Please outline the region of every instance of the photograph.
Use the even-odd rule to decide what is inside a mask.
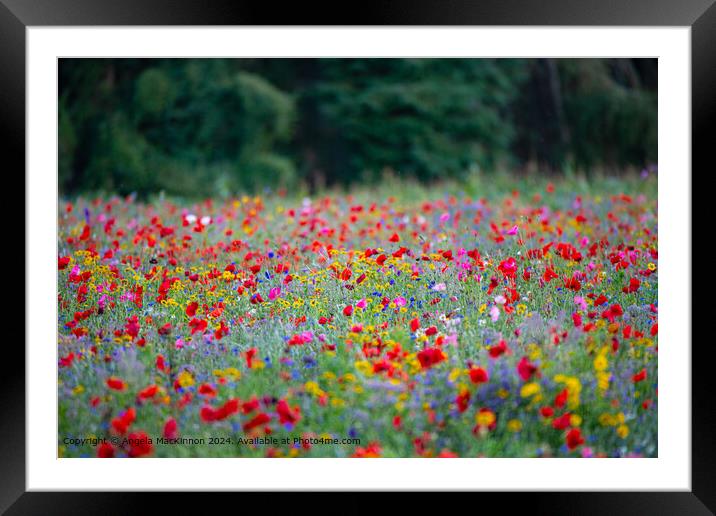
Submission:
[[[57,114],[57,171],[56,293],[57,458],[659,458],[658,327],[659,298],[658,133],[659,60],[655,57],[581,58],[357,57],[157,57],[57,58]]]

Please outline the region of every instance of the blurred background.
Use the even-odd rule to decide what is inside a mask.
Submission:
[[[361,184],[371,185],[388,176],[428,183],[446,179],[460,181],[472,175],[506,172],[521,175],[624,175],[655,166],[657,158],[657,59],[264,59],[60,59],[59,68],[59,193],[66,196],[90,192],[135,193],[143,197],[161,192],[182,197],[230,196],[240,192],[291,189],[310,191]]]

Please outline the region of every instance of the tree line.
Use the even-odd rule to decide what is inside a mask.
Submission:
[[[657,160],[657,61],[653,59],[319,59],[61,59],[59,66],[59,189],[65,195],[97,190],[144,195],[164,191],[172,195],[204,196],[306,185],[312,189],[378,181],[386,172],[427,182],[448,178],[459,179],[478,170],[488,173],[501,169],[530,173],[558,174],[567,171],[623,171],[648,166]]]

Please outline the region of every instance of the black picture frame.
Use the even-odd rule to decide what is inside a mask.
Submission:
[[[470,0],[363,2],[353,10],[345,4],[250,2],[226,0],[0,0],[0,148],[7,171],[25,169],[25,30],[28,26],[141,25],[449,25],[691,26],[692,50],[692,169],[704,166],[712,168],[713,136],[708,133],[710,122],[716,118],[716,6],[713,0],[553,0],[548,3],[541,0]],[[500,503],[523,505],[533,513],[569,514],[707,514],[716,512],[714,444],[714,403],[709,382],[712,367],[708,356],[711,340],[692,344],[692,492],[521,493],[502,497]],[[130,493],[53,493],[25,492],[25,367],[25,351],[18,341],[8,338],[3,347],[3,366],[0,423],[0,510],[12,514],[77,514],[96,511],[108,514],[125,514],[146,506]],[[186,496],[175,493],[158,495],[165,513],[173,507],[187,507]],[[353,500],[340,502],[349,508],[370,510],[374,502],[366,501],[365,495],[352,494]],[[290,506],[300,506],[303,496],[293,495]],[[213,503],[221,503],[227,497],[214,494]],[[277,501],[272,497],[272,512],[278,511]]]

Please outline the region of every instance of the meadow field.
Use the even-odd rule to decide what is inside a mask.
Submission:
[[[144,199],[112,195],[60,198],[58,218],[58,456],[63,457],[649,457],[657,456],[658,255],[657,180],[654,172],[619,178],[473,176],[462,182],[425,185],[393,179],[374,187],[309,195],[299,190],[192,201],[158,195]]]

